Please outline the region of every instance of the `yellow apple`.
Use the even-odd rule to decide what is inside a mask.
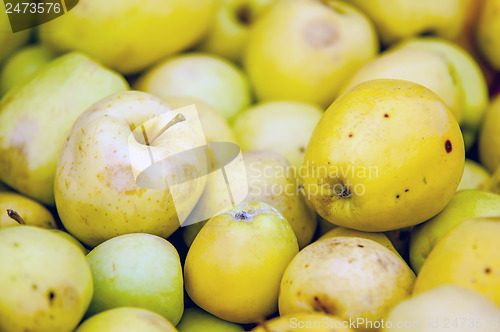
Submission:
[[[499,126],[500,120],[500,95],[497,95],[492,101],[487,110],[480,130],[479,143],[479,155],[481,162],[490,172],[494,172],[500,165],[500,130]]]
[[[14,226],[22,224],[51,229],[52,228],[58,228],[51,213],[45,206],[33,200],[13,192],[0,192],[0,228]],[[11,218],[7,210],[13,210],[22,219],[17,221]]]
[[[394,0],[389,3],[385,0],[344,0],[355,5],[372,19],[377,28],[378,32],[383,43],[388,44],[401,39],[430,31],[449,39],[456,38],[462,31],[465,21],[468,8],[468,0],[442,0],[438,1],[428,0],[419,1],[409,0]]]
[[[342,320],[335,316],[322,313],[298,313],[296,314],[280,316],[264,322],[252,330],[250,332],[285,332],[292,331],[305,332],[354,332],[349,326],[349,322]]]
[[[481,165],[469,159],[465,160],[464,172],[461,180],[457,190],[470,189],[478,189],[486,182],[490,179],[490,175],[488,171]]]
[[[125,74],[130,74],[138,72],[152,65],[163,58],[188,48],[194,44],[206,33],[215,13],[216,5],[216,0],[167,0],[163,1],[145,0],[139,2],[134,0],[107,1],[93,0],[86,0],[62,16],[41,25],[39,29],[42,43],[52,49],[63,52],[73,50],[83,52],[95,58],[107,66]]]
[[[306,153],[304,166],[308,169],[304,178],[304,188],[306,196],[320,215],[327,220],[337,225],[364,231],[388,231],[418,224],[434,216],[444,208],[455,192],[462,176],[464,164],[464,144],[458,123],[444,102],[435,93],[420,85],[411,82],[395,80],[375,80],[361,84],[338,98],[324,114],[312,136]]]
[[[279,301],[279,311],[281,315],[289,315],[300,313],[320,312],[337,316],[343,320],[352,320],[358,322],[357,328],[371,328],[370,324],[380,321],[393,306],[410,296],[415,277],[412,271],[399,256],[379,243],[365,238],[355,237],[334,237],[317,241],[300,251],[289,264],[281,282]]]
[[[355,8],[341,1],[279,0],[261,15],[252,28],[243,58],[243,63],[255,90],[258,100],[282,99],[309,102],[326,108],[335,98],[344,80],[348,78],[361,66],[373,58],[378,51],[378,40],[371,22]]]
[[[495,0],[484,0],[484,3],[481,7],[476,30],[476,39],[478,47],[482,54],[488,61],[491,66],[496,70],[500,70],[500,3]]]
[[[214,108],[228,120],[232,119],[236,114],[248,106],[251,100],[249,87],[245,74],[233,64],[219,57],[206,54],[195,54],[191,53],[166,59],[141,76],[135,85],[136,89],[150,93],[164,99],[175,97],[192,97],[202,100]]]
[[[306,103],[289,101],[270,101],[253,107],[240,114],[237,118],[233,127],[240,146],[243,151],[254,150],[268,150],[279,153],[285,157],[293,168],[299,173],[300,168],[303,164],[306,149],[310,138],[313,131],[323,114],[323,110],[314,105]]]
[[[286,267],[290,261],[298,252],[297,240],[291,226],[277,210],[266,204],[257,202],[245,202],[209,220],[195,238],[187,254],[184,269],[186,291],[190,297],[198,306],[220,318],[231,322],[242,323],[250,323],[257,322],[276,311],[280,281]]]
[[[419,294],[428,290],[444,284],[453,284],[479,292],[500,306],[500,261],[497,256],[500,251],[500,218],[474,218],[463,222],[452,230],[438,242],[427,258],[418,274],[414,289],[414,294]]]

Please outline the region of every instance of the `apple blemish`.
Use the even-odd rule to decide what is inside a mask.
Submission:
[[[452,150],[452,145],[450,141],[451,140],[447,140],[445,143],[445,149],[447,153],[450,153]]]

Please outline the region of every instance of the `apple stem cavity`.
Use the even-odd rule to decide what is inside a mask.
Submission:
[[[342,183],[336,183],[334,187],[334,195],[340,198],[347,198],[352,196],[352,194],[347,186],[346,186]]]
[[[17,222],[21,225],[25,225],[25,223],[21,216],[15,211],[11,209],[7,209],[7,213],[9,217]]]
[[[179,113],[170,120],[156,135],[152,137],[150,141],[149,142],[146,138],[146,145],[150,145],[154,143],[155,140],[159,137],[167,130],[171,127],[177,124],[186,120],[185,116],[184,115]],[[144,132],[144,127],[143,130]]]
[[[234,216],[234,218],[237,220],[243,220],[245,221],[250,219],[250,215],[246,212],[244,211],[243,211],[236,213]]]

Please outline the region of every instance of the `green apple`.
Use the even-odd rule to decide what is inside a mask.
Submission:
[[[491,66],[496,70],[500,70],[500,37],[499,39],[500,31],[500,3],[495,0],[483,0],[484,3],[481,7],[478,21],[476,29],[476,37],[477,45],[482,54],[488,61]]]
[[[385,321],[385,325],[382,331],[390,331],[399,330],[419,332],[444,331],[449,329],[455,331],[467,332],[478,331],[491,332],[498,331],[498,324],[500,320],[500,308],[477,292],[453,285],[442,285],[422,293],[400,303],[393,308]]]
[[[189,109],[172,110],[161,100],[151,95],[136,91],[127,91],[110,96],[93,105],[77,119],[62,147],[58,160],[54,186],[56,204],[60,218],[66,229],[79,240],[88,246],[93,247],[110,238],[129,233],[147,233],[167,237],[179,227],[182,217],[190,212],[200,197],[205,184],[202,168],[206,163],[204,156],[186,153],[175,159],[170,157],[206,144],[202,136],[202,128],[190,119]],[[182,113],[188,120],[176,123]],[[168,185],[169,180],[176,181],[177,185]]]
[[[83,254],[80,249],[61,237],[47,230],[32,226],[12,227],[0,229],[0,295],[0,331],[55,331],[68,332],[73,331],[83,316],[91,300],[93,288],[91,272]]]
[[[363,231],[387,231],[407,227],[426,221],[441,211],[454,194],[462,176],[464,164],[464,146],[460,129],[453,115],[441,98],[427,88],[412,82],[396,80],[374,80],[362,84],[339,97],[325,113],[313,133],[307,149],[304,164],[307,174],[303,177],[305,193],[317,212],[325,219],[337,225]]]
[[[325,108],[334,100],[344,80],[348,78],[361,66],[375,57],[379,47],[375,31],[370,21],[354,7],[340,1],[280,0],[261,15],[252,27],[243,58],[243,63],[256,92],[257,99],[261,101],[275,99],[293,100],[317,104]]]
[[[444,284],[453,284],[479,292],[500,306],[500,261],[497,256],[500,251],[500,218],[475,218],[466,220],[454,228],[437,243],[422,266],[418,274],[413,291],[415,295]]]
[[[228,142],[237,143],[235,134],[225,118],[216,109],[199,99],[188,97],[171,97],[171,98],[164,99],[171,108],[175,109],[191,105],[195,105],[201,124],[205,138],[207,142]]]
[[[5,11],[3,5],[0,11],[0,64],[20,47],[25,44],[28,40],[30,36],[30,31],[26,30],[14,33],[11,28],[8,16]]]
[[[486,182],[490,179],[490,175],[486,169],[481,165],[469,159],[465,160],[464,172],[460,183],[457,190],[470,189],[478,189]]]
[[[41,67],[50,62],[53,58],[53,54],[43,46],[39,45],[35,45],[26,47],[18,51],[8,58],[3,67],[0,75],[0,96],[4,94],[12,88],[25,80]]]
[[[192,97],[204,101],[215,109],[227,119],[231,119],[239,112],[250,104],[251,99],[249,86],[245,74],[235,66],[222,58],[206,54],[191,54],[169,58],[160,63],[140,77],[135,85],[135,89],[150,93],[164,99],[175,97]]]
[[[174,246],[166,240],[156,236],[142,233],[136,233],[119,236],[106,241],[95,248],[87,255],[87,261],[91,269],[94,283],[94,294],[87,314],[92,315],[100,312],[118,307],[136,307],[146,309],[158,313],[175,325],[180,321],[183,311],[183,284],[182,271],[179,256]]]
[[[253,150],[269,150],[283,155],[288,161],[292,167],[299,171],[303,163],[306,149],[310,138],[324,111],[314,105],[306,103],[290,101],[271,101],[255,106],[240,114],[237,118],[233,127],[242,151]]]
[[[358,322],[357,328],[369,328],[369,322],[380,321],[391,307],[409,297],[412,289],[415,277],[413,273],[399,255],[380,244],[367,238],[355,237],[333,237],[317,241],[302,250],[289,264],[281,282],[279,298],[279,309],[280,315],[292,315],[297,313],[320,312],[337,316],[343,320],[352,320]]]
[[[0,102],[0,180],[16,190],[49,205],[54,205],[54,179],[58,154],[69,130],[79,115],[95,102],[113,93],[127,89],[127,84],[121,76],[105,68],[81,54],[72,53],[56,59],[45,66],[27,80],[8,92]]]
[[[241,57],[248,38],[249,32],[254,22],[260,15],[264,11],[277,0],[220,0],[215,18],[212,24],[207,35],[199,46],[199,50],[219,55],[234,61],[239,61]]]
[[[185,309],[181,320],[176,326],[179,332],[201,332],[199,331],[208,332],[237,332],[244,331],[243,327],[237,324],[232,323],[221,319],[214,316],[201,309],[192,307]]]
[[[85,0],[85,5],[80,4],[64,15],[44,24],[39,27],[41,40],[47,47],[59,51],[81,51],[98,60],[107,66],[125,74],[130,74],[139,72],[168,56],[193,46],[206,32],[215,14],[217,0],[176,0],[158,1],[148,0],[138,2],[134,0],[116,1]]]
[[[500,132],[498,124],[500,123],[500,94],[493,99],[486,112],[480,132],[479,141],[479,155],[481,163],[493,174],[500,165],[500,143]]]
[[[210,219],[195,238],[187,254],[184,269],[186,290],[191,299],[200,307],[220,318],[234,323],[251,323],[256,322],[275,312],[277,308],[279,285],[285,268],[298,251],[298,243],[292,228],[283,216],[274,208],[266,204],[258,202],[243,202],[228,211]]]
[[[103,312],[93,316],[83,322],[74,332],[121,332],[130,331],[153,332],[177,332],[177,329],[167,320],[163,317],[153,312],[140,308],[126,307],[122,307]]]
[[[315,232],[317,224],[317,218],[313,209],[309,207],[299,188],[298,180],[294,171],[283,157],[275,152],[267,151],[248,151],[243,153],[244,166],[246,174],[246,179],[248,187],[248,193],[244,200],[248,202],[252,201],[256,201],[268,204],[276,209],[287,219],[295,233],[300,249],[309,244]],[[204,222],[188,225],[183,232],[183,237],[189,247],[204,224]],[[215,193],[224,191],[226,185],[225,181],[217,183],[207,183],[207,188]],[[198,209],[200,204],[209,205],[215,205],[216,203],[209,200],[204,200],[203,202],[199,202]],[[219,206],[221,210],[224,206]]]
[[[349,80],[343,88],[343,92],[348,91],[361,83],[377,79],[399,79],[414,82],[422,85],[440,96],[449,107],[459,124],[462,117],[464,98],[464,93],[459,81],[455,78],[456,74],[454,67],[447,62],[446,58],[429,50],[406,49],[402,49],[390,50],[382,54],[377,58],[366,64],[358,70],[354,76]]]
[[[52,228],[57,228],[54,218],[51,213],[46,207],[39,203],[22,195],[12,192],[0,192],[0,228],[13,226],[17,226],[21,224],[51,229]]]
[[[354,332],[349,326],[349,322],[343,321],[334,316],[318,312],[316,313],[298,313],[291,315],[283,315],[261,323],[255,328],[250,331],[253,332],[287,332],[291,331],[304,332]]]
[[[394,49],[425,50],[431,51],[445,58],[451,72],[454,73],[453,78],[462,88],[464,94],[463,107],[461,121],[461,127],[463,134],[466,147],[468,150],[472,146],[475,140],[488,103],[488,89],[484,75],[476,60],[466,51],[456,44],[444,39],[428,37],[426,38],[416,38],[410,39],[397,45]]]
[[[464,25],[468,8],[469,0],[448,0],[419,2],[411,0],[392,0],[389,6],[386,0],[344,0],[356,6],[372,19],[376,26],[381,39],[384,44],[388,44],[401,39],[430,31],[448,39],[454,39],[461,33]]]
[[[410,244],[410,261],[413,269],[418,272],[433,249],[449,231],[468,218],[477,217],[500,217],[500,195],[484,191],[474,190],[463,190],[456,192],[446,207],[440,213],[423,224],[416,227],[412,232]]]

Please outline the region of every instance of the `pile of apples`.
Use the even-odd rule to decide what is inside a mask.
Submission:
[[[250,331],[259,332],[312,331],[500,331],[500,96],[496,96],[500,80],[500,0],[140,0],[105,1],[82,0],[69,12],[34,29],[11,33],[6,11],[0,6],[0,311],[0,332],[119,332],[123,331],[180,332]],[[201,153],[181,154],[217,142],[238,144],[244,173],[216,183],[207,178],[207,158]],[[184,157],[161,164],[162,177],[137,177],[152,161],[180,154]],[[204,210],[217,210],[210,219],[180,227],[185,216]],[[249,189],[241,203],[226,194],[234,182]],[[183,115],[194,105],[200,122]],[[183,182],[182,191],[173,185]]]

